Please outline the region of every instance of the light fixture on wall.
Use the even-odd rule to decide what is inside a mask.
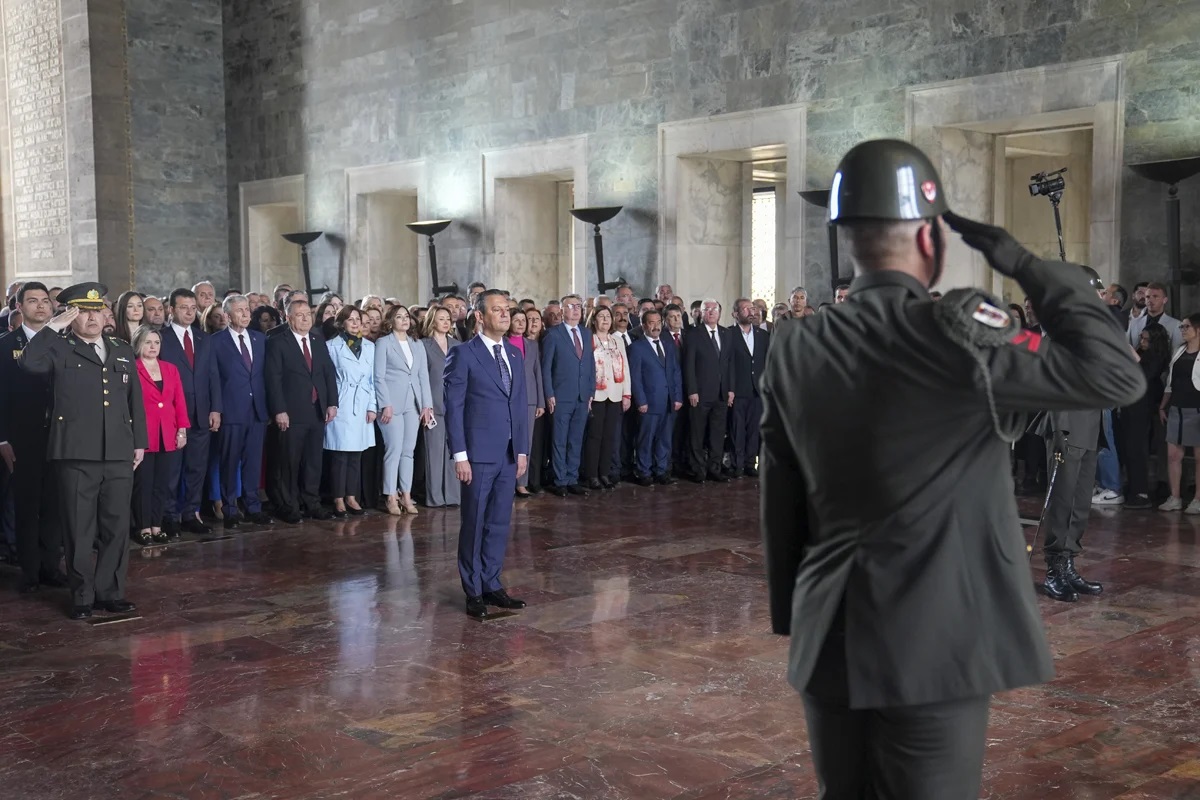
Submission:
[[[1187,158],[1131,164],[1127,165],[1136,174],[1146,179],[1167,185],[1166,211],[1167,215],[1167,240],[1169,275],[1172,291],[1171,303],[1173,308],[1181,309],[1181,285],[1186,282],[1190,285],[1200,282],[1200,276],[1192,269],[1185,276],[1181,261],[1180,218],[1180,204],[1178,194],[1178,183],[1200,173],[1200,157]]]
[[[452,220],[443,219],[408,223],[406,227],[413,232],[427,237],[428,245],[428,254],[434,295],[456,295],[460,292],[457,283],[452,283],[444,286],[440,284],[438,272],[434,236],[444,230],[451,224]]]
[[[828,235],[830,255],[831,277],[831,288],[836,296],[837,287],[844,282],[839,273],[839,261],[837,228],[831,221],[828,225]],[[828,209],[832,190],[826,189],[806,190],[798,192],[802,199],[811,205],[824,209]]]
[[[301,266],[307,294],[311,303],[314,296],[329,291],[328,287],[314,288],[312,285],[308,252],[308,246],[322,236],[324,232],[302,232],[300,233],[291,233],[282,235],[285,240],[293,244],[299,245],[301,249]]]
[[[615,281],[606,281],[602,240],[600,225],[614,217],[622,210],[622,206],[575,208],[569,212],[577,219],[583,222],[594,226],[594,244],[597,262],[598,289],[599,293],[604,294],[610,289],[615,289],[625,284],[625,280],[619,276]]]

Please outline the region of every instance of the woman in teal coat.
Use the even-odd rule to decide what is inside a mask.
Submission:
[[[361,488],[361,453],[375,444],[374,425],[377,410],[374,380],[375,345],[362,337],[362,322],[359,310],[352,306],[344,306],[335,318],[336,336],[326,343],[335,368],[338,391],[338,415],[325,428],[324,448],[330,452],[330,490],[334,499],[335,516],[344,517],[347,513],[357,516],[366,513],[355,499]]]

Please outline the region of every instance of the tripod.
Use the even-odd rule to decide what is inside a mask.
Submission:
[[[1049,194],[1048,198],[1052,204],[1056,227],[1060,254],[1060,260],[1066,261],[1062,222],[1059,207],[1062,197],[1063,192],[1060,190]]]

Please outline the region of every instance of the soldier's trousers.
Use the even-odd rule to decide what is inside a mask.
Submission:
[[[1062,464],[1058,465],[1058,471],[1046,515],[1043,550],[1047,556],[1063,553],[1075,555],[1082,551],[1081,540],[1088,522],[1097,464],[1098,452],[1074,446],[1068,443]],[[1052,442],[1047,441],[1047,449],[1049,453],[1048,476],[1054,473]]]
[[[133,481],[133,470],[131,461],[95,461],[62,460],[54,462],[65,529],[66,570],[75,606],[91,606],[95,600],[108,601],[124,599],[128,559],[127,555]],[[97,548],[93,564],[93,544]]]

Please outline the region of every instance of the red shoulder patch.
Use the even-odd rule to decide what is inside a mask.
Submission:
[[[1038,350],[1043,338],[1041,334],[1034,331],[1026,330],[1022,330],[1009,342],[1013,345],[1024,348],[1035,354]]]

